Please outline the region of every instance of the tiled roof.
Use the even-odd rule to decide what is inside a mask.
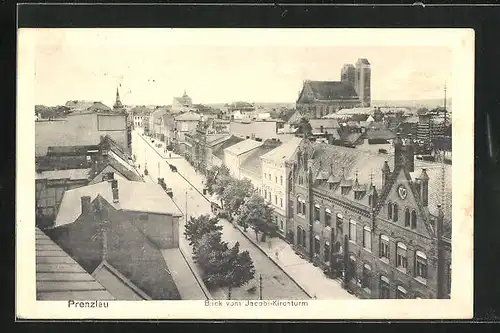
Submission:
[[[108,290],[86,271],[43,232],[36,227],[36,241],[35,245],[36,253],[36,290],[37,300],[49,300],[53,301],[62,300],[112,300],[116,299]]]
[[[108,290],[119,300],[129,300],[134,301],[151,300],[151,298],[111,265],[107,261],[103,261],[95,270],[91,275]]]
[[[116,209],[119,210],[154,213],[161,214],[170,214],[174,216],[182,216],[182,213],[172,200],[159,185],[150,183],[130,181],[117,179],[119,194],[119,203],[113,203],[113,196],[110,182],[101,182],[94,184],[65,191],[60,206],[54,225],[57,226],[73,223],[81,214],[81,196],[90,196],[93,201],[99,194]]]
[[[214,155],[220,159],[223,160],[224,156],[224,150],[229,147],[238,143],[244,141],[244,139],[239,137],[233,136],[231,136],[228,140],[224,141],[218,148],[213,150],[213,155]]]
[[[201,116],[198,114],[190,111],[181,114],[175,117],[175,121],[197,121],[201,120]]]
[[[362,107],[364,108],[358,107],[360,108],[349,108],[338,110],[337,112],[326,115],[324,118],[340,118],[347,117],[355,115],[372,115],[374,112],[374,108],[370,107]]]
[[[86,156],[36,156],[35,161],[36,165],[36,169],[41,171],[50,170],[78,169],[83,169],[90,168],[92,164],[91,162],[88,162]]]
[[[319,100],[334,100],[350,98],[357,98],[358,96],[354,88],[351,84],[345,83],[338,81],[307,81],[306,84],[309,84],[314,94],[314,97]]]
[[[302,138],[298,137],[294,137],[277,148],[269,152],[262,156],[262,160],[263,159],[276,162],[281,162],[290,160],[294,155],[297,149],[302,141]]]
[[[313,165],[311,167],[315,176],[321,171],[328,172],[330,181],[339,180],[343,183],[354,180],[356,175],[356,170],[358,173],[358,180],[360,184],[369,184],[371,180],[370,174],[373,174],[373,183],[377,188],[381,188],[382,176],[381,170],[385,160],[388,160],[390,166],[392,171],[393,165],[393,157],[391,160],[386,156],[382,156],[363,151],[358,150],[354,148],[335,146],[320,143],[314,145]]]
[[[43,171],[39,173],[36,173],[35,178],[37,180],[45,179],[50,180],[68,179],[71,180],[87,180],[91,171],[90,167],[85,169],[75,169],[55,170],[51,170]]]
[[[135,115],[148,114],[152,111],[151,110],[145,106],[136,106],[130,110],[131,113]]]
[[[241,163],[240,167],[241,169],[252,173],[261,178],[262,171],[262,167],[261,156],[277,148],[262,145],[263,146],[259,147],[250,153],[245,160]]]
[[[261,142],[250,139],[247,139],[243,141],[235,144],[225,149],[225,152],[228,152],[235,155],[239,155],[250,151],[258,147],[263,145],[263,143]]]
[[[318,132],[320,132],[321,126],[323,126],[323,130],[326,131],[331,131],[331,129],[335,129],[340,128],[339,123],[334,119],[310,119],[309,122],[312,128],[313,133]]]
[[[112,109],[101,102],[93,102],[89,105],[88,103],[83,103],[75,105],[77,106],[71,107],[71,111],[70,115],[79,113],[94,112],[112,112]]]

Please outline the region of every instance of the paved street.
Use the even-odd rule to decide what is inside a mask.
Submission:
[[[136,165],[140,165],[140,172],[144,174],[144,168],[147,164],[149,175],[145,177],[146,181],[156,182],[159,176],[164,178],[167,185],[173,189],[174,200],[183,212],[187,211],[189,216],[197,216],[211,213],[209,202],[183,178],[177,173],[172,173],[167,163],[173,164],[194,185],[201,188],[202,176],[197,174],[188,162],[181,158],[173,156],[165,159],[156,152],[145,140],[151,142],[149,138],[142,138],[137,131],[133,131],[132,138],[133,153],[136,158]],[[232,299],[258,299],[258,276],[262,274],[263,299],[309,299],[308,295],[272,261],[234,227],[226,221],[221,221],[223,228],[223,239],[231,244],[238,241],[242,250],[248,250],[253,260],[256,271],[256,277],[246,285],[232,291]],[[180,247],[187,255],[191,256],[191,250],[185,238],[180,236]],[[214,299],[227,299],[227,290],[211,291]],[[253,286],[257,287],[255,292],[250,294],[247,290]],[[183,220],[179,230],[182,235],[185,221]]]

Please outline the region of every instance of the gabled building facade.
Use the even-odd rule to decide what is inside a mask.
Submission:
[[[294,218],[293,243],[296,251],[306,256],[310,261],[342,278],[344,286],[362,298],[448,298],[451,286],[451,172],[442,166],[436,165],[415,170],[414,150],[412,144],[404,145],[398,137],[395,142],[393,161],[385,161],[378,155],[347,148],[323,145],[303,145],[297,155],[290,178],[295,184],[291,196],[290,204]]]

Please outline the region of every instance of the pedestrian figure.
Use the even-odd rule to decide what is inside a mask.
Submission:
[[[313,299],[317,299],[316,294],[314,294],[313,297]]]
[[[277,249],[275,253],[276,260],[280,259],[279,258],[279,253]]]
[[[171,153],[169,153],[169,158],[171,158]]]
[[[268,241],[268,246],[270,250],[271,247],[271,240],[269,237],[267,243]]]

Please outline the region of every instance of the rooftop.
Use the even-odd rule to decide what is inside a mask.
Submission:
[[[49,300],[53,301],[62,300],[112,300],[116,299],[108,290],[86,271],[73,259],[55,243],[43,232],[36,227],[36,286],[37,300]]]
[[[235,155],[239,155],[243,154],[263,145],[263,143],[261,142],[250,139],[245,139],[247,140],[242,141],[231,146],[225,149],[225,151]]]
[[[36,173],[35,178],[36,180],[40,180],[44,179],[49,180],[55,180],[66,179],[74,181],[75,180],[87,180],[91,171],[90,167],[83,169],[75,169],[55,170],[51,170],[43,171],[39,173]]]
[[[302,137],[294,137],[280,146],[263,155],[262,159],[270,161],[279,162],[290,160],[294,155],[302,141]]]
[[[240,168],[245,171],[252,173],[261,178],[262,171],[262,167],[261,156],[277,148],[263,145],[259,147],[250,153],[245,160],[241,163]]]
[[[224,151],[225,149],[234,145],[240,142],[244,141],[244,139],[233,135],[228,139],[225,141],[218,147],[212,151],[213,154],[220,159],[223,160],[224,156]]]
[[[111,183],[107,181],[94,184],[65,191],[60,206],[54,225],[59,226],[72,223],[81,215],[81,196],[90,196],[93,201],[99,194],[117,210],[165,214],[176,216],[182,216],[182,213],[172,200],[159,185],[150,183],[132,181],[117,179],[118,187],[119,202],[113,204],[113,199]]]
[[[197,113],[190,111],[183,113],[175,117],[175,121],[200,121],[202,117]]]
[[[304,83],[309,85],[313,93],[314,98],[317,100],[335,100],[344,99],[357,98],[358,96],[354,88],[351,84],[338,81],[307,81]]]

